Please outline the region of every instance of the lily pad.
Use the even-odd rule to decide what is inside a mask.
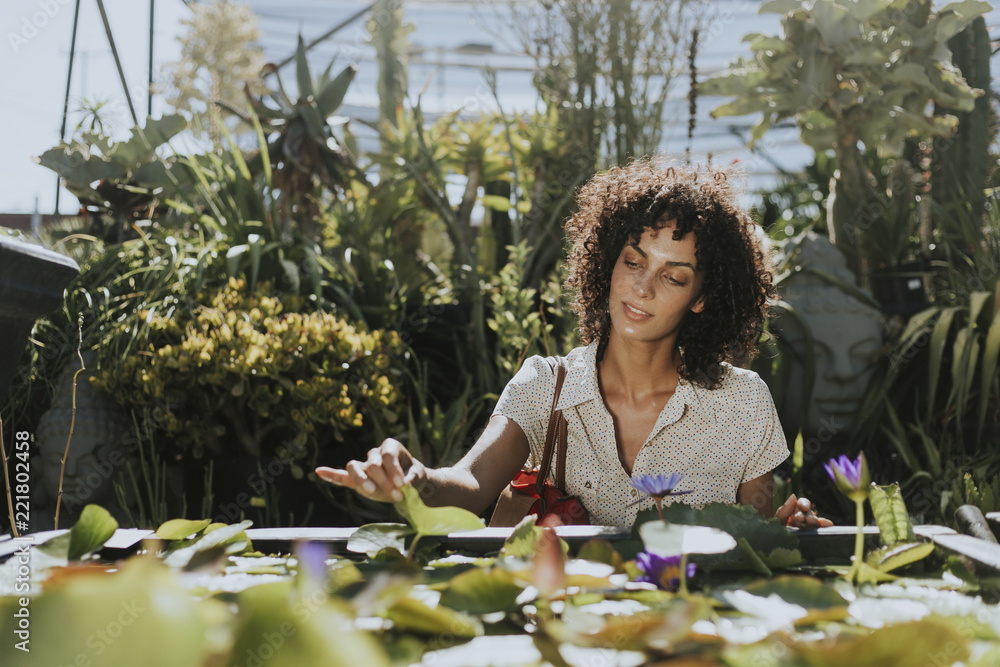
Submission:
[[[499,611],[505,611],[513,607],[517,598],[524,589],[515,582],[513,576],[510,572],[497,568],[487,569],[475,568],[453,578],[450,585],[442,594],[440,603],[455,610],[478,614],[484,614]]]
[[[505,541],[501,551],[502,555],[517,558],[526,559],[531,557],[536,549],[538,538],[541,533],[541,529],[535,525],[535,515],[529,514],[513,529],[510,535]]]
[[[306,664],[321,664],[333,667],[350,667],[356,665],[371,667],[389,667],[389,659],[380,643],[369,633],[352,629],[349,616],[321,591],[314,591],[312,595],[293,595],[293,582],[287,580],[255,586],[241,592],[237,598],[241,621],[235,632],[235,641],[226,664],[230,667],[259,664],[271,667],[290,667]]]
[[[238,553],[246,549],[249,545],[249,541],[246,537],[245,530],[254,524],[251,520],[246,520],[238,524],[230,525],[212,531],[189,543],[180,543],[184,545],[170,553],[164,559],[166,564],[176,567],[185,567],[196,553],[220,546],[227,546],[227,553]]]
[[[118,527],[118,523],[107,510],[97,505],[90,504],[84,508],[78,521],[70,531],[67,557],[69,561],[77,560],[100,549],[109,538],[114,534]]]
[[[414,534],[414,530],[405,524],[393,523],[374,523],[362,526],[353,533],[348,540],[346,549],[355,553],[363,553],[372,558],[382,550],[388,548],[392,548],[402,553],[406,551],[405,538]]]
[[[826,609],[834,607],[843,607],[847,605],[847,600],[833,589],[827,586],[821,581],[813,577],[793,575],[784,575],[769,579],[755,581],[744,587],[745,591],[757,596],[766,597],[775,594],[787,602],[798,605],[806,609]]]
[[[156,536],[164,540],[180,540],[201,532],[207,528],[211,523],[210,519],[197,520],[175,519],[163,523],[156,531]]]
[[[410,524],[419,536],[441,536],[456,532],[475,530],[485,528],[485,523],[478,516],[467,510],[455,507],[428,507],[422,500],[418,491],[411,485],[407,485],[402,488],[403,500],[394,504],[397,509]]]
[[[622,572],[624,563],[621,555],[617,552],[612,544],[606,540],[596,539],[592,539],[583,544],[577,553],[577,558],[609,565],[613,567],[615,572]]]
[[[899,544],[874,551],[869,555],[867,560],[868,564],[882,572],[888,572],[919,561],[933,553],[935,548],[933,543],[912,542]]]
[[[920,621],[887,626],[860,637],[841,634],[834,642],[826,641],[807,644],[795,644],[790,647],[795,655],[805,660],[807,664],[828,667],[883,667],[887,665],[919,665],[934,664],[935,656],[940,656],[944,661],[938,664],[952,664],[969,658],[967,640],[949,623],[938,620],[925,619]]]
[[[754,549],[769,568],[782,567],[800,562],[793,557],[798,548],[798,537],[783,526],[779,520],[762,518],[752,507],[719,503],[710,503],[701,510],[681,503],[674,503],[662,509],[664,521],[676,524],[706,526],[724,531],[736,539],[745,538],[750,547]],[[734,550],[723,554],[699,555],[692,559],[701,566],[713,568],[754,570],[741,550]],[[655,509],[639,512],[635,525],[637,530],[643,523],[658,519]],[[771,555],[775,556],[777,562],[768,562]],[[787,550],[782,552],[776,552],[777,548]]]
[[[386,617],[394,622],[399,628],[433,635],[449,634],[455,637],[475,637],[483,634],[483,625],[478,619],[446,607],[438,606],[433,608],[421,601],[409,596],[402,596],[386,611]]]
[[[666,523],[661,521],[649,521],[640,527],[639,532],[648,552],[667,557],[682,554],[716,554],[727,553],[737,547],[737,541],[730,535],[722,530],[698,525],[687,525]]]

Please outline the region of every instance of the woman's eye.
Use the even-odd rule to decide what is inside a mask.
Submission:
[[[669,276],[665,276],[665,280],[671,284],[683,287],[686,283],[681,280],[668,275]]]
[[[636,262],[634,262],[626,259],[624,262],[625,265],[630,268],[636,268],[640,265]]]

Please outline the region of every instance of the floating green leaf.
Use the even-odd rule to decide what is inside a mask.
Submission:
[[[797,549],[788,549],[779,547],[766,554],[762,552],[756,552],[766,565],[772,570],[788,568],[797,565],[802,562],[802,553]]]
[[[394,504],[397,509],[410,524],[418,536],[440,536],[455,532],[475,530],[485,528],[485,523],[478,516],[467,510],[455,507],[428,507],[422,500],[418,491],[411,485],[407,485],[402,488],[403,500]]]
[[[868,564],[882,572],[888,572],[913,563],[929,556],[934,550],[934,544],[930,542],[923,543],[919,542],[897,544],[893,546],[874,551],[867,557]]]
[[[210,525],[211,521],[210,519],[197,520],[175,519],[163,523],[156,531],[155,535],[161,539],[166,540],[180,540],[201,532]]]
[[[410,596],[402,596],[386,611],[386,617],[394,622],[399,628],[433,635],[448,634],[457,637],[473,637],[483,634],[483,626],[477,619],[445,607],[439,606],[432,608],[426,604]]]
[[[164,560],[169,565],[177,567],[183,567],[199,552],[208,550],[220,546],[232,547],[226,553],[237,553],[247,548],[249,541],[244,531],[254,523],[250,520],[246,520],[238,524],[227,525],[207,533],[199,538],[188,543],[179,543],[183,545],[167,555]]]
[[[0,630],[9,640],[0,643],[0,663],[8,667],[47,665],[78,665],[82,664],[118,666],[141,664],[145,667],[218,664],[211,654],[210,637],[225,630],[227,614],[224,604],[214,599],[199,599],[177,582],[173,573],[155,558],[144,556],[126,560],[115,574],[103,576],[76,576],[50,588],[31,600],[30,613],[31,627],[29,653],[15,649],[17,620],[14,614],[18,607],[16,597],[0,597]]]
[[[308,664],[320,664],[332,667],[352,667],[359,664],[368,667],[389,667],[388,657],[379,642],[368,633],[352,629],[349,617],[322,593],[317,591],[315,595],[299,597],[293,594],[291,580],[261,584],[240,593],[237,599],[241,621],[236,630],[235,642],[226,664],[230,667],[258,664],[270,667],[290,667]]]
[[[756,596],[767,597],[774,594],[787,602],[801,606],[807,609],[827,609],[837,607],[846,607],[848,601],[833,589],[814,577],[795,575],[783,575],[771,579],[755,581],[745,586],[743,590]]]
[[[502,555],[518,558],[526,559],[532,556],[536,548],[541,529],[535,525],[535,515],[529,514],[513,529],[510,536],[506,539],[501,551]]]
[[[69,561],[78,560],[101,548],[108,539],[114,534],[118,527],[118,523],[107,510],[97,505],[90,504],[85,506],[78,521],[70,531],[69,543],[67,557]]]
[[[577,553],[577,558],[580,559],[606,564],[612,566],[616,572],[621,572],[623,567],[623,559],[611,543],[606,540],[596,539],[592,539],[583,544]]]
[[[514,606],[516,599],[524,589],[515,583],[513,575],[509,572],[498,568],[487,569],[475,568],[453,578],[448,588],[443,592],[440,603],[455,610],[476,614],[482,614],[507,610]]]
[[[804,659],[807,664],[826,667],[883,667],[887,665],[908,665],[921,666],[933,663],[931,657],[941,655],[947,648],[946,661],[940,664],[953,664],[967,659],[969,655],[967,641],[951,624],[938,620],[926,619],[914,622],[888,626],[874,630],[870,634],[859,636],[843,633],[836,640],[804,644],[793,644],[791,648],[794,654]]]
[[[390,548],[395,549],[401,553],[406,551],[405,539],[414,534],[414,530],[405,524],[393,523],[375,523],[362,526],[351,535],[347,543],[347,549],[352,552],[359,553],[364,553],[371,559],[383,549]]]

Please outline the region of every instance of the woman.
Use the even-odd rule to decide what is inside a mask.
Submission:
[[[579,315],[582,346],[567,354],[568,370],[558,403],[569,425],[565,492],[581,497],[593,524],[631,525],[638,509],[650,504],[629,483],[631,475],[680,472],[690,495],[680,497],[690,504],[738,501],[769,517],[773,513],[771,471],[789,455],[768,388],[756,374],[736,367],[749,360],[762,331],[766,302],[773,294],[772,277],[753,222],[736,204],[724,173],[662,166],[646,159],[594,176],[578,193],[579,211],[565,224],[571,248],[566,286],[575,294],[573,309]],[[351,461],[343,469],[317,468],[318,477],[379,501],[401,500],[400,486],[415,483],[428,504],[461,506],[479,514],[491,504],[519,469],[539,463],[555,385],[552,369],[542,357],[530,357],[505,389],[484,432],[466,456],[453,467],[433,469],[422,465],[394,438],[371,450],[366,461]],[[814,515],[808,500],[791,496],[776,513],[788,525],[812,527],[831,523]]]

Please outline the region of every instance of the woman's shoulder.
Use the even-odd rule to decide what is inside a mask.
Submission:
[[[733,366],[723,361],[724,373],[721,384],[716,388],[708,391],[713,398],[730,403],[739,403],[748,402],[757,403],[765,398],[770,399],[770,392],[767,385],[757,372],[752,370]]]
[[[560,357],[554,356],[533,355],[524,361],[514,378],[522,382],[539,381],[546,384],[553,384],[558,361]],[[566,370],[593,362],[588,358],[592,357],[590,346],[585,346],[572,349],[563,357]]]

